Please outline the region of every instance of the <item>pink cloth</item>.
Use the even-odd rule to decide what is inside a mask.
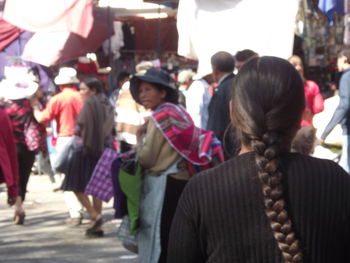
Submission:
[[[0,109],[0,121],[1,125],[0,140],[0,168],[2,172],[3,177],[0,176],[0,183],[5,182],[7,186],[8,190],[8,195],[11,197],[16,197],[18,194],[18,165],[16,152],[13,134],[11,123],[8,116],[4,110]]]
[[[0,51],[2,51],[4,49],[18,37],[18,36],[24,31],[12,25],[8,23],[0,17]]]
[[[30,32],[73,32],[83,37],[87,37],[91,30],[93,22],[92,9],[93,5],[92,0],[37,0],[33,1],[23,0],[8,0],[5,4],[3,15],[3,19],[13,25]]]
[[[155,110],[151,117],[155,122],[157,126],[172,147],[184,158],[191,163],[197,165],[205,165],[209,164],[215,155],[222,163],[224,159],[220,141],[215,137],[213,132],[201,129],[195,126],[190,116],[182,106],[169,103],[164,103]]]
[[[305,111],[304,111],[301,125],[304,126],[312,126],[312,121],[314,114],[316,114],[324,110],[324,103],[322,95],[321,95],[319,87],[314,81],[310,80],[306,80],[305,83],[304,89],[306,102],[306,106]]]
[[[94,8],[93,15],[93,23],[89,33],[85,38],[75,33],[70,32],[69,30],[57,32],[41,32],[35,33],[33,37],[28,41],[24,48],[22,56],[23,60],[34,62],[46,66],[50,66],[74,59],[84,55],[89,52],[95,52],[98,47],[100,47],[112,32],[108,32],[108,15],[106,9],[98,8]]]

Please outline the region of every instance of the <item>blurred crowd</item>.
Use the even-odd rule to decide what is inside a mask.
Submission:
[[[306,79],[302,60],[297,55],[285,60],[273,57],[261,57],[254,51],[246,49],[233,54],[223,51],[216,52],[211,58],[212,70],[205,72],[183,69],[174,75],[154,66],[151,61],[144,61],[135,66],[135,75],[123,70],[114,76],[116,85],[112,87],[98,72],[98,64],[86,57],[80,57],[76,65],[60,67],[53,79],[57,92],[42,90],[37,72],[29,67],[18,65],[5,68],[5,77],[0,83],[0,182],[6,182],[8,189],[8,204],[14,207],[14,224],[24,225],[26,213],[23,204],[25,200],[28,181],[34,165],[48,175],[52,183],[56,184],[57,174],[64,176],[59,189],[63,191],[68,213],[67,224],[75,226],[82,223],[84,215],[88,215],[90,223],[85,233],[89,237],[103,237],[103,209],[104,194],[111,190],[115,199],[116,216],[131,228],[128,234],[120,237],[128,249],[138,253],[141,262],[246,262],[255,255],[251,262],[282,262],[343,262],[350,258],[343,242],[349,233],[349,170],[349,86],[350,50],[344,49],[338,58],[338,69],[343,72],[339,87],[332,98],[324,100],[318,86],[314,81]],[[309,157],[313,155],[338,160],[341,168],[334,163]],[[342,146],[342,151],[329,155],[329,148]],[[126,163],[132,160],[133,171],[126,169]],[[333,227],[332,231],[325,231],[325,227]],[[333,246],[332,242],[338,242],[339,247]],[[328,136],[333,131],[336,135]]]

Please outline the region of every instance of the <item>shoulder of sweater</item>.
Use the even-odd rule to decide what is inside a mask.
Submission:
[[[283,165],[285,166],[285,169],[288,169],[289,165],[293,166],[295,170],[296,169],[306,176],[315,179],[314,184],[318,181],[322,181],[321,177],[328,180],[329,179],[333,181],[333,182],[337,181],[339,183],[348,185],[350,188],[350,177],[345,170],[332,160],[318,158],[302,154],[296,153],[288,153],[285,157],[283,161]],[[306,169],[308,172],[307,174],[305,173]]]
[[[211,182],[219,182],[221,178],[229,176],[236,176],[237,178],[243,176],[244,172],[250,169],[255,169],[255,160],[254,153],[250,152],[242,155],[237,156],[217,166],[202,172],[194,176],[190,181],[200,184],[204,183],[205,184]],[[343,177],[345,181],[349,181],[350,184],[350,178],[347,174],[338,164],[333,161],[326,159],[321,159],[314,157],[297,153],[288,153],[284,158],[282,157],[284,164],[290,164],[302,167],[307,166],[311,168],[318,167],[323,171],[322,167],[331,170],[332,174],[326,176],[334,176],[334,175]],[[303,167],[299,170],[303,173]]]
[[[239,171],[248,167],[252,167],[252,162],[254,159],[254,153],[246,153],[248,154],[239,155],[232,158],[212,168],[195,175],[191,180],[196,181],[199,183],[205,182],[213,180],[217,182],[218,179],[223,177],[230,176],[235,176],[235,174],[239,174]]]
[[[306,163],[311,164],[320,165],[324,165],[332,167],[334,167],[334,169],[338,169],[339,168],[341,169],[339,165],[335,163],[335,162],[328,159],[323,159],[307,155],[298,153],[288,153],[285,155],[285,159],[290,162],[291,161],[295,160],[297,161],[304,160]]]

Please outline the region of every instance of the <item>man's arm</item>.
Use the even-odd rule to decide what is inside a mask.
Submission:
[[[37,105],[36,101],[32,101],[33,113],[36,120],[40,123],[50,121],[54,119],[56,114],[56,110],[57,106],[55,106],[56,102],[57,101],[53,98],[51,98],[51,99],[47,104],[44,110],[40,111],[38,104]]]
[[[339,89],[340,93],[340,99],[339,104],[332,117],[330,121],[323,132],[320,139],[324,140],[338,123],[339,123],[345,118],[349,111],[350,105],[350,74],[347,74],[341,78]]]

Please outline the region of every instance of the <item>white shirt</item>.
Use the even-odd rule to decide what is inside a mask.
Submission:
[[[204,79],[200,79],[192,82],[189,88],[185,94],[186,100],[186,109],[189,114],[193,120],[195,125],[200,128],[205,129],[207,125],[208,119],[208,108],[211,98],[209,92],[209,85]]]

